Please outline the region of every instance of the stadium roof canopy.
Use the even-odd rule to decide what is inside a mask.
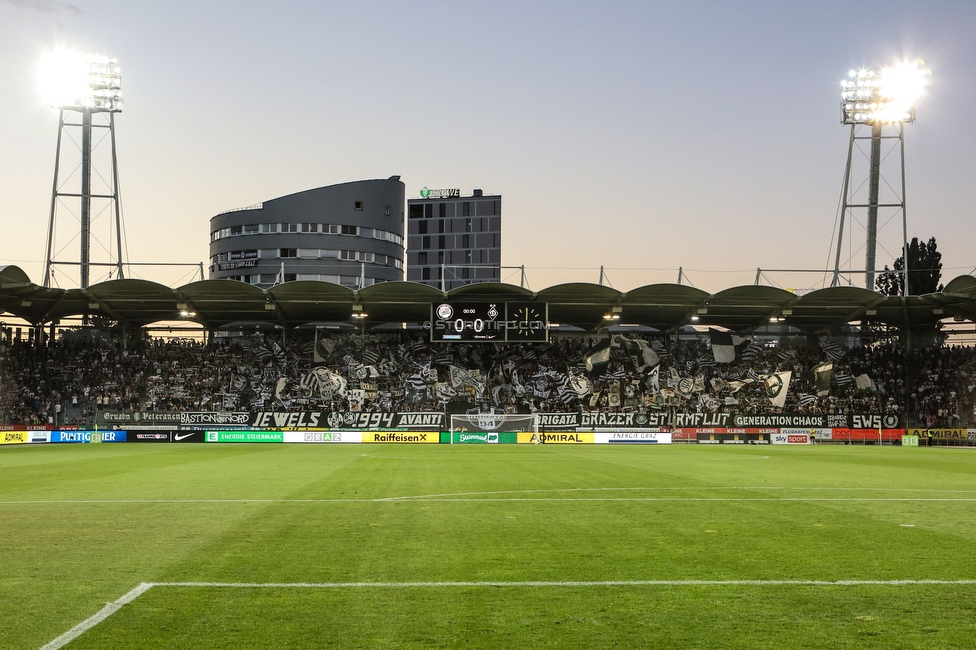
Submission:
[[[825,288],[801,296],[775,287],[756,285],[733,287],[714,294],[677,284],[651,284],[624,293],[605,286],[587,283],[561,284],[535,292],[512,284],[494,283],[471,284],[446,292],[415,282],[385,282],[356,291],[331,283],[315,281],[288,282],[266,290],[233,280],[205,280],[174,288],[138,279],[111,280],[82,289],[45,288],[37,285],[18,266],[0,266],[0,310],[39,326],[70,316],[97,315],[138,327],[162,321],[192,321],[214,330],[249,322],[291,328],[329,322],[364,323],[367,328],[393,323],[419,323],[430,319],[431,304],[447,300],[474,302],[514,302],[537,301],[548,303],[549,322],[592,331],[610,323],[647,326],[669,333],[689,324],[718,326],[737,332],[747,333],[775,319],[804,331],[821,332],[858,320],[869,320],[901,328],[929,326],[947,317],[976,321],[976,277],[962,275],[948,283],[942,292],[922,296],[890,297],[856,287]],[[353,313],[366,315],[358,320]]]

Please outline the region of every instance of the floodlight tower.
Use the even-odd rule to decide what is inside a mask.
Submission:
[[[114,114],[122,112],[121,73],[116,59],[93,55],[83,56],[64,51],[59,51],[42,57],[42,81],[43,89],[52,106],[59,109],[59,126],[44,275],[44,286],[50,286],[53,265],[62,264],[78,265],[80,269],[80,288],[85,289],[89,284],[91,265],[115,267],[116,278],[123,278],[122,231]],[[57,207],[63,199],[80,199],[79,219],[80,261],[58,261],[54,238]],[[91,262],[91,241],[92,199],[110,201],[114,209],[114,238],[117,249],[115,261]],[[63,191],[59,184],[62,153],[62,137],[68,127],[80,129],[80,192]],[[108,129],[111,149],[111,181],[98,174],[107,189],[92,193],[92,129]],[[78,113],[81,122],[66,121],[66,114]],[[101,116],[97,122],[93,120],[93,116]]]
[[[844,180],[843,205],[839,223],[834,273],[831,286],[839,286],[843,233],[846,215],[853,209],[866,209],[865,227],[866,231],[865,286],[868,290],[874,290],[875,279],[879,208],[893,208],[901,212],[903,229],[902,252],[906,263],[902,271],[905,293],[908,293],[907,270],[907,220],[905,198],[905,169],[904,124],[915,122],[916,112],[915,103],[929,83],[928,78],[931,73],[920,60],[883,69],[878,73],[868,70],[851,70],[849,78],[842,81],[841,122],[851,126],[847,164]],[[883,140],[897,140],[900,151],[901,190],[899,195],[880,203],[882,152]],[[862,140],[870,140],[868,180],[868,193],[866,202],[852,202],[851,190],[852,162],[856,143]],[[869,134],[861,135],[868,128]]]

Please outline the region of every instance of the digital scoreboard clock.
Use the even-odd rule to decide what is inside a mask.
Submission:
[[[430,341],[436,342],[548,342],[548,323],[547,304],[540,302],[451,302],[433,303],[430,324]]]

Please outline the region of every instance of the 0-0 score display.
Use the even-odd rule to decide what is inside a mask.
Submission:
[[[547,303],[530,302],[506,303],[482,302],[441,302],[432,304],[430,328],[432,342],[546,342],[548,337]]]

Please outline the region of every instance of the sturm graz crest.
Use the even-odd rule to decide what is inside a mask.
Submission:
[[[344,422],[344,415],[340,412],[332,412],[328,414],[327,420],[328,426],[332,428],[337,428],[342,426]]]
[[[897,428],[899,423],[899,419],[897,415],[889,414],[883,416],[882,424],[884,428],[890,429]]]
[[[487,410],[475,409],[471,409],[465,412],[469,419],[475,421],[480,429],[487,431],[495,430],[501,426],[504,420],[504,412],[491,407]]]

